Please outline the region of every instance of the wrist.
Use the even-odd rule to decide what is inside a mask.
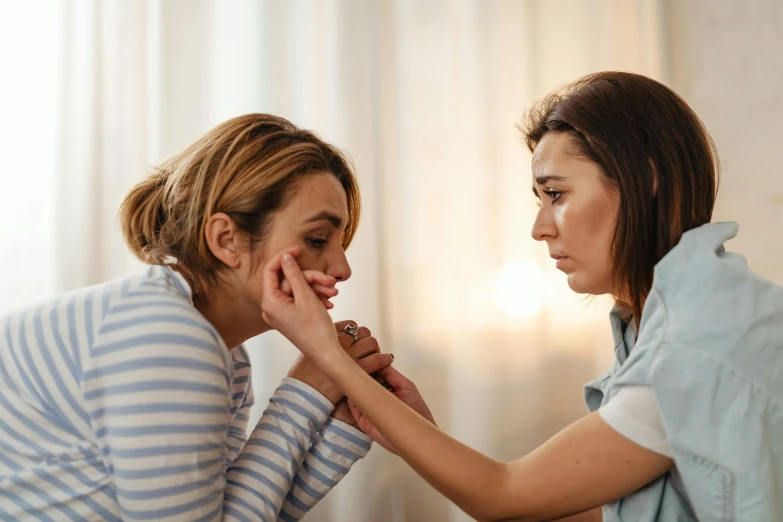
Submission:
[[[346,362],[352,362],[351,358],[342,347],[337,340],[326,344],[319,350],[314,353],[313,357],[314,361],[320,370],[329,378],[336,388],[339,388],[335,376],[339,375]]]

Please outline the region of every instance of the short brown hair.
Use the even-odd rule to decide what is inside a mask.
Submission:
[[[121,205],[119,212],[120,223],[127,244],[136,257],[149,264],[163,264],[173,257],[196,273],[212,279],[223,265],[210,251],[205,239],[205,224],[211,214],[222,212],[230,216],[252,245],[266,237],[273,212],[282,208],[291,189],[298,180],[311,173],[330,173],[337,177],[346,192],[348,207],[348,224],[341,241],[346,249],[355,235],[360,215],[360,194],[351,162],[343,152],[319,138],[315,133],[299,128],[284,118],[266,114],[248,114],[227,121],[215,127],[193,143],[153,168],[151,174],[130,190]]]
[[[716,148],[703,123],[681,97],[663,84],[642,75],[620,72],[602,72],[589,75],[551,93],[526,113],[519,126],[532,153],[546,132],[565,132],[572,136],[575,152],[600,167],[609,185],[620,194],[619,214],[612,245],[613,271],[613,292],[619,306],[639,321],[647,296],[651,289],[655,266],[679,241],[683,232],[710,222],[716,196],[720,166]]]

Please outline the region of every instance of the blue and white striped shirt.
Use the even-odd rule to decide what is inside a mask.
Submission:
[[[0,520],[174,521],[288,521],[298,520],[324,496],[371,447],[367,436],[330,416],[334,407],[323,395],[300,381],[286,378],[277,389],[256,428],[247,436],[248,414],[253,402],[249,359],[243,346],[229,351],[213,326],[194,308],[189,287],[181,275],[166,267],[152,266],[143,274],[66,294],[37,307],[0,319]]]

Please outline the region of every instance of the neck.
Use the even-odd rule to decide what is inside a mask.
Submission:
[[[175,270],[183,274],[191,287],[195,307],[216,329],[229,350],[233,349],[254,337],[272,329],[261,318],[260,307],[250,305],[241,294],[231,289],[230,285],[208,284],[201,278],[194,275],[197,293],[194,290],[191,278],[192,272],[180,266],[175,266]]]

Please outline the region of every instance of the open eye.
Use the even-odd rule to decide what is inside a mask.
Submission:
[[[543,191],[543,193],[550,197],[552,201],[553,206],[560,198],[563,193],[562,191],[557,191],[551,190],[549,191]]]

